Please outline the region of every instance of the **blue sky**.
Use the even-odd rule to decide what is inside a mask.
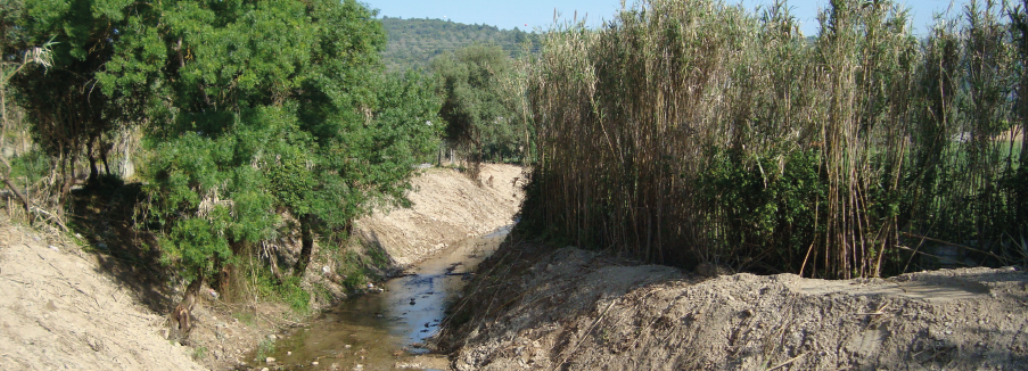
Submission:
[[[371,8],[380,10],[380,15],[393,17],[412,18],[430,18],[449,19],[460,23],[493,25],[505,29],[519,28],[524,31],[547,28],[553,23],[554,9],[558,11],[564,19],[572,19],[577,12],[578,17],[588,16],[587,20],[590,25],[597,26],[604,20],[612,19],[621,6],[619,0],[526,0],[482,1],[460,0],[452,1],[412,0],[362,0]],[[912,11],[915,34],[924,34],[931,23],[933,12],[944,12],[952,2],[946,0],[898,0]],[[803,34],[812,35],[817,31],[816,16],[818,9],[827,6],[828,0],[790,1],[793,14],[801,21]],[[759,5],[772,3],[772,0],[725,0],[731,4],[742,3],[747,9],[752,9]],[[954,14],[959,14],[960,8],[969,0],[954,0]],[[627,0],[628,5],[632,4],[633,0]]]

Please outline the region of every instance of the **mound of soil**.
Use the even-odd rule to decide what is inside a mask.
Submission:
[[[457,370],[563,369],[568,370],[758,370],[930,370],[953,369],[1003,370],[1028,369],[1028,275],[1014,267],[997,269],[977,268],[913,273],[886,279],[831,281],[806,279],[790,274],[767,276],[740,274],[705,277],[664,266],[648,265],[569,247],[555,251],[531,244],[515,244],[496,254],[469,286],[469,299],[459,304],[438,344],[451,352]]]
[[[0,370],[203,370],[191,358],[192,350],[161,338],[166,318],[137,303],[131,289],[122,286],[102,273],[96,257],[82,252],[80,247],[57,236],[48,236],[22,226],[10,225],[4,219],[0,224]]]
[[[519,210],[523,197],[522,187],[527,181],[522,167],[496,164],[482,164],[480,184],[455,170],[447,168],[430,168],[413,181],[414,191],[407,194],[414,206],[406,209],[378,209],[370,216],[360,219],[356,224],[356,233],[366,240],[382,246],[399,266],[408,266],[421,261],[453,243],[472,237],[480,236],[512,223],[512,218]]]

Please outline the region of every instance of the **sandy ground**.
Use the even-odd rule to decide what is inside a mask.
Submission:
[[[83,252],[76,244],[51,236],[47,236],[23,226],[12,225],[0,220],[0,370],[203,370],[191,358],[192,349],[169,342],[160,336],[166,318],[135,303],[131,291],[100,273],[95,256]]]
[[[478,186],[474,181],[452,169],[444,168],[430,168],[414,181],[415,192],[408,194],[414,206],[408,209],[390,209],[376,211],[373,215],[360,219],[357,223],[357,233],[367,240],[379,243],[392,257],[398,265],[407,266],[418,262],[453,243],[472,237],[483,235],[513,223],[512,218],[519,210],[523,197],[522,187],[527,182],[522,167],[509,165],[483,164],[481,174],[482,186]]]
[[[451,353],[456,370],[516,370],[520,369],[573,370],[1028,370],[1028,275],[1014,267],[997,269],[977,268],[914,273],[886,279],[831,281],[805,279],[789,274],[766,276],[743,274],[704,277],[664,266],[648,265],[569,247],[555,251],[528,242],[505,248],[482,267],[480,276],[468,286],[470,297],[458,307],[438,345]]]

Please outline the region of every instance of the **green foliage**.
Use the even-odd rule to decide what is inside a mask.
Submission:
[[[255,353],[255,357],[254,362],[259,362],[263,360],[268,356],[274,353],[276,348],[274,341],[269,339],[264,339],[259,344]]]
[[[697,181],[699,198],[713,203],[705,207],[723,212],[717,218],[723,221],[725,241],[712,249],[700,252],[705,260],[719,260],[766,270],[785,269],[798,272],[801,268],[797,263],[806,252],[807,247],[817,234],[815,219],[824,217],[823,212],[819,212],[817,202],[827,195],[828,183],[819,170],[820,153],[812,150],[791,152],[787,154],[762,156],[754,161],[745,161],[738,150],[713,150],[705,155],[710,162]],[[734,256],[742,258],[732,262]],[[753,252],[759,252],[755,258]]]
[[[514,77],[513,61],[496,45],[476,44],[455,52],[443,55],[433,60],[432,68],[438,79],[438,93],[443,99],[440,115],[446,122],[446,137],[453,145],[466,151],[475,165],[485,157],[510,157],[521,153],[527,145],[526,139],[527,122],[517,116],[523,112],[520,97],[525,91],[509,83]],[[477,170],[472,170],[472,174],[477,174]]]
[[[921,43],[910,34],[907,13],[894,2],[833,1],[820,17],[821,30],[815,37],[802,36],[784,1],[755,14],[711,0],[674,1],[654,0],[623,10],[615,20],[596,32],[579,25],[562,25],[547,36],[542,54],[529,79],[538,156],[524,211],[524,223],[580,245],[611,246],[653,261],[686,266],[707,260],[765,272],[789,271],[823,277],[845,278],[897,273],[911,267],[907,246],[925,241],[924,237],[960,243],[976,242],[981,252],[968,252],[965,257],[979,264],[1009,264],[1022,256],[1008,241],[1028,235],[1025,213],[1024,139],[1002,136],[1006,129],[1023,135],[1028,111],[1020,93],[1027,89],[1024,2],[1007,13],[1011,21],[1005,24],[997,2],[970,2],[959,20],[942,20]]]
[[[2,53],[5,58],[21,58],[32,54],[37,46],[50,44],[51,66],[38,65],[28,69],[11,81],[17,103],[24,109],[36,143],[53,158],[59,175],[55,198],[61,203],[57,209],[58,213],[74,182],[75,165],[84,157],[95,165],[96,155],[105,156],[109,149],[106,143],[118,128],[127,121],[140,118],[138,110],[116,104],[118,100],[134,99],[126,96],[102,94],[97,87],[96,75],[103,71],[113,52],[113,41],[118,39],[115,25],[125,18],[118,10],[130,2],[113,0],[104,2],[54,0],[26,2],[21,16],[15,22],[16,26],[4,32],[12,50],[5,48]],[[95,177],[98,173],[94,171],[90,174]]]
[[[68,193],[78,158],[104,158],[115,135],[130,125],[142,125],[147,158],[140,165],[146,198],[137,213],[143,226],[157,233],[163,261],[189,280],[212,279],[249,247],[300,228],[303,245],[296,273],[305,271],[315,239],[346,232],[352,220],[368,212],[377,201],[402,203],[417,161],[436,150],[442,125],[426,124],[441,121],[432,78],[419,74],[385,75],[379,58],[387,37],[374,13],[355,0],[174,0],[152,3],[117,0],[46,0],[26,3],[23,9],[5,2],[0,11],[4,61],[33,51],[32,46],[55,40],[52,69],[32,68],[14,81],[17,92],[51,165],[64,170],[63,190]],[[273,293],[296,308],[306,308],[308,299],[294,278],[275,283]],[[35,171],[36,158],[18,163],[19,176]]]
[[[347,250],[336,260],[336,273],[343,277],[343,284],[349,289],[356,289],[363,288],[367,281],[366,268],[362,262],[359,255],[355,252],[351,250]]]
[[[407,19],[388,17],[382,17],[382,24],[388,35],[389,41],[385,50],[382,54],[383,61],[389,71],[400,71],[410,69],[426,69],[433,58],[464,48],[476,43],[488,43],[497,45],[510,56],[516,58],[529,53],[538,53],[541,46],[541,36],[535,33],[524,32],[516,28],[512,30],[503,30],[487,25],[471,25],[437,19]]]
[[[195,360],[199,361],[205,359],[207,355],[208,351],[208,349],[204,346],[195,347],[192,353],[192,358]]]
[[[279,298],[284,302],[290,305],[293,310],[302,313],[307,313],[310,309],[310,294],[300,286],[301,277],[288,277],[280,284],[276,286],[276,292]]]
[[[371,13],[354,2],[317,1],[306,4],[289,0],[221,3],[183,2],[169,4],[160,22],[147,16],[130,17],[135,33],[123,33],[124,44],[101,79],[106,93],[137,91],[159,83],[151,98],[171,100],[172,106],[151,104],[148,111],[155,125],[147,141],[153,154],[144,171],[150,196],[145,212],[167,233],[172,260],[186,271],[199,270],[200,277],[212,273],[211,261],[224,265],[233,244],[255,243],[280,233],[282,209],[298,218],[305,237],[299,272],[307,263],[315,236],[337,230],[364,213],[376,198],[402,199],[415,157],[430,150],[437,133],[423,122],[433,119],[436,108],[430,88],[419,75],[380,77],[377,56],[385,37]],[[208,260],[187,260],[187,249]],[[185,238],[198,239],[215,247],[201,247]],[[154,58],[166,64],[163,69],[153,69]],[[193,224],[208,224],[206,233],[201,232]]]
[[[10,177],[15,184],[28,189],[48,175],[53,166],[51,158],[41,151],[34,150],[13,158],[9,161],[11,166]]]

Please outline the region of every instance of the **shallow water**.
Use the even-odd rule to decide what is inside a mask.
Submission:
[[[397,370],[406,365],[418,365],[414,369],[445,369],[447,364],[445,357],[431,354],[421,346],[427,338],[436,333],[443,318],[446,302],[458,294],[470,272],[486,257],[493,253],[511,229],[507,226],[487,235],[457,243],[417,266],[408,275],[390,280],[380,285],[385,291],[351,298],[328,310],[307,326],[276,342],[274,351],[264,355],[276,358],[276,363],[264,365],[264,359],[257,362],[258,367],[286,370]]]

